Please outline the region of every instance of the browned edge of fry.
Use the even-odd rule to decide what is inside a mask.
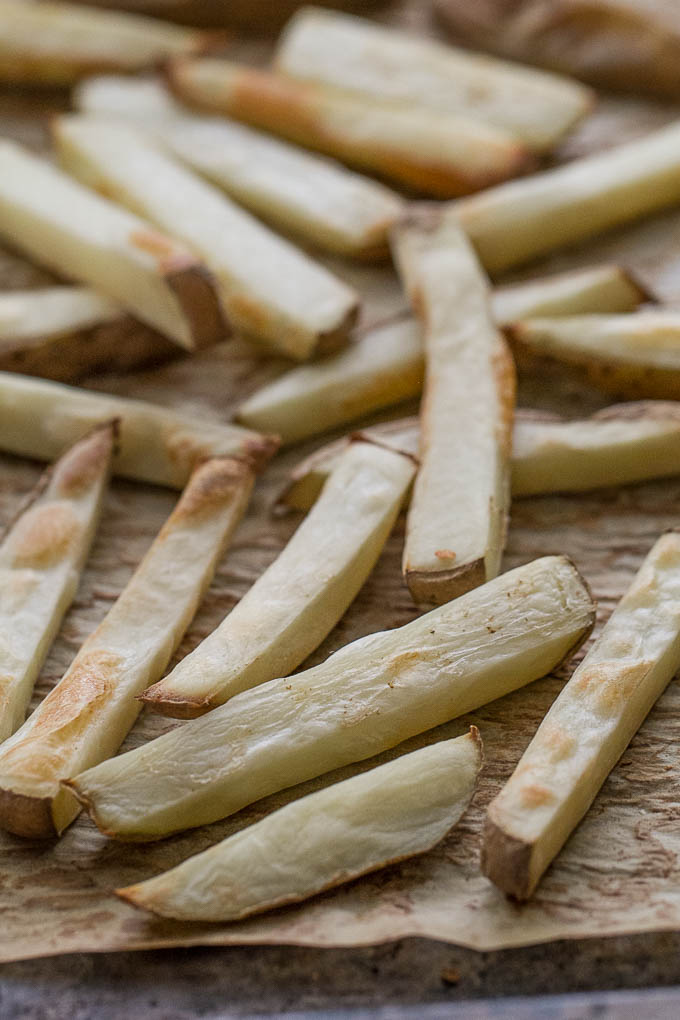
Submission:
[[[211,697],[194,698],[166,691],[163,678],[146,689],[136,699],[145,705],[156,714],[172,718],[184,720],[198,718],[217,706],[212,703]]]
[[[280,448],[281,442],[279,435],[269,434],[257,434],[244,440],[241,457],[251,466],[256,473],[260,473]]]
[[[405,570],[404,576],[414,602],[420,607],[429,607],[442,605],[485,583],[486,579],[485,560],[480,558],[451,569],[433,570]]]
[[[354,872],[350,875],[340,872],[312,894],[289,894],[245,910],[229,920],[232,924],[255,914],[262,913],[306,900],[337,887],[350,881],[400,863],[415,856],[419,856],[430,851],[445,839],[458,823],[457,822],[428,847],[415,853],[396,855],[360,872]],[[150,905],[145,905],[140,898],[137,891],[144,883],[139,883],[134,885],[113,890],[116,896],[138,909],[154,913],[158,916],[172,917],[172,914],[160,914]],[[484,766],[484,747],[479,729],[471,724],[469,734],[478,752],[478,764],[475,782],[471,794],[470,803],[478,787],[478,778]]]
[[[320,334],[314,351],[315,357],[334,353],[345,346],[349,335],[356,325],[360,310],[360,300],[358,296],[343,318],[334,328]]]
[[[166,282],[175,295],[189,324],[190,333],[195,349],[207,347],[227,338],[231,332],[231,328],[225,320],[218,294],[217,282],[214,277],[202,263],[197,261],[183,265],[170,265],[166,268],[165,275]]]
[[[417,466],[420,462],[419,457],[408,451],[396,447],[387,442],[382,441],[379,435],[372,435],[366,431],[360,430],[349,433],[347,438],[349,444],[361,442],[369,444],[406,458]]]
[[[56,838],[60,834],[55,825],[52,813],[53,798],[49,797],[41,798],[30,797],[5,789],[0,789],[0,817],[2,821],[2,828],[14,835],[29,839],[47,839]]]
[[[495,884],[501,891],[514,898],[521,901],[528,899],[533,890],[529,880],[530,865],[533,847],[531,843],[524,841],[505,832],[501,826],[493,819],[494,801],[489,806],[484,826],[480,862],[481,872]]]

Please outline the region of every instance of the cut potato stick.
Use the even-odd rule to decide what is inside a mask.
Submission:
[[[148,139],[141,130],[122,122],[73,115],[58,118],[53,125],[53,134],[62,165],[86,184],[111,196],[182,240],[203,257],[218,280],[223,307],[233,326],[265,341],[281,353],[304,361],[315,351],[339,346],[355,321],[359,302],[358,295],[331,273],[256,220]]]
[[[509,182],[461,201],[456,207],[461,224],[473,243],[485,268],[492,273],[501,272],[537,257],[680,203],[680,121],[634,141],[513,182]]]
[[[121,839],[145,841],[219,819],[274,792],[372,756],[518,688],[549,672],[582,642],[592,627],[595,606],[577,569],[565,557],[547,557],[507,573],[484,586],[397,629],[368,635],[339,650],[322,664],[294,676],[274,680],[239,695],[226,704],[138,748],[86,772],[69,782],[103,832]]]
[[[522,900],[530,896],[544,872],[590,806],[602,784],[680,665],[680,533],[672,532],[661,537],[647,557],[631,587],[614,612],[603,631],[552,706],[507,784],[489,807],[483,847],[482,869],[500,889]]]
[[[0,450],[41,460],[53,460],[95,426],[113,418],[120,419],[119,443],[113,465],[114,474],[125,477],[181,489],[199,462],[211,456],[230,455],[248,460],[257,468],[262,467],[277,449],[275,437],[261,435],[236,426],[197,419],[154,404],[89,391],[20,375],[0,372]]]
[[[434,848],[463,816],[474,794],[483,759],[482,740],[474,726],[467,735],[425,747],[295,801],[169,871],[134,886],[116,890],[118,896],[134,905],[162,916],[191,921],[230,921],[299,901],[373,871]]]
[[[473,117],[446,110],[385,102],[312,83],[298,82],[284,76],[222,60],[200,58],[174,61],[168,66],[169,83],[176,94],[189,105],[230,116],[314,150],[336,157],[348,164],[440,198],[451,198],[475,191],[531,168],[535,161],[518,137]]]
[[[131,72],[155,67],[171,56],[200,53],[210,49],[219,37],[205,32],[174,26],[160,20],[120,13],[97,11],[66,3],[39,2],[35,3],[22,0],[0,0],[0,81],[50,85],[67,85],[81,76],[99,70],[113,70]]]
[[[426,372],[421,413],[420,463],[407,520],[402,570],[414,600],[419,605],[442,604],[493,577],[499,572],[505,540],[510,493],[509,477],[515,392],[514,366],[505,342],[492,320],[489,285],[472,249],[453,216],[434,206],[416,206],[395,232],[394,249],[400,274],[423,325]]]
[[[380,258],[388,256],[387,232],[403,209],[403,199],[383,185],[272,137],[223,118],[197,116],[175,102],[159,81],[103,76],[83,82],[76,92],[76,104],[83,113],[139,121],[179,158],[213,182],[240,204],[278,229],[289,232],[325,251],[363,258]]]
[[[561,318],[536,318],[513,324],[508,333],[520,365],[531,368],[551,362],[567,366],[602,390],[622,396],[641,397],[680,398],[680,311],[651,310],[625,315],[584,315]]]
[[[30,257],[61,274],[91,285],[121,303],[127,310],[188,350],[223,339],[226,333],[213,278],[187,247],[151,227],[147,222],[78,184],[46,161],[38,158],[16,143],[0,139],[0,237]]]
[[[512,497],[586,491],[603,487],[633,483],[680,474],[680,403],[665,401],[641,401],[613,405],[585,419],[569,421],[520,408],[515,416],[511,470]],[[277,500],[276,509],[307,511],[317,499],[326,480],[351,440],[346,437],[321,447],[295,467]],[[357,435],[408,455],[418,457],[420,432],[418,418],[406,418],[379,424],[365,429]]]
[[[117,303],[88,288],[62,286],[22,291],[8,291],[0,293],[0,370],[17,372],[69,382],[99,370],[119,371],[173,358],[180,349],[160,334],[128,316]]]
[[[23,723],[36,679],[65,613],[72,602],[100,517],[103,497],[109,477],[116,428],[113,422],[99,428],[76,444],[45,472],[29,505],[25,507],[6,533],[0,547],[0,733],[1,743]]]
[[[113,755],[135,721],[141,706],[135,696],[161,675],[190,622],[249,499],[253,475],[246,463],[229,458],[214,458],[197,467],[177,505],[121,595],[97,629],[87,638],[67,672],[21,728],[0,749],[0,826],[22,836],[44,838],[60,834],[79,812],[79,804],[60,781]]]
[[[359,441],[350,445],[333,472],[318,503],[278,557],[214,631],[167,676],[142,694],[142,700],[158,712],[182,718],[198,716],[242,691],[291,672],[319,645],[355,598],[383,548],[416,470],[412,459],[372,443]]]
[[[290,76],[364,94],[390,103],[411,104],[464,114],[512,132],[537,151],[548,151],[591,107],[593,100],[590,90],[571,80],[469,52],[378,25],[370,21],[316,8],[306,8],[291,20],[281,39],[276,58],[277,69]]]
[[[424,366],[420,326],[413,319],[403,316],[367,332],[343,350],[311,365],[297,367],[262,388],[241,405],[236,418],[246,425],[279,434],[285,444],[293,443],[407,399],[419,396],[422,389]],[[528,315],[556,315],[586,312],[623,312],[632,310],[648,296],[626,271],[615,265],[603,265],[551,276],[496,289],[492,296],[492,311],[497,324],[503,326]]]

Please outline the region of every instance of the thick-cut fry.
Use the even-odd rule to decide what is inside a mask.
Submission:
[[[120,839],[146,841],[221,818],[271,793],[383,751],[416,734],[443,723],[518,688],[550,671],[579,645],[591,630],[594,614],[593,600],[575,567],[563,557],[547,557],[507,573],[484,586],[397,629],[366,636],[339,650],[321,665],[287,678],[274,680],[241,694],[204,716],[73,779],[69,785],[87,806],[100,829]]]
[[[276,60],[278,70],[294,77],[368,95],[391,103],[412,104],[465,114],[512,132],[538,151],[549,150],[590,109],[593,94],[581,85],[568,79],[493,59],[387,28],[365,20],[315,8],[306,8],[291,21],[280,42]]]
[[[420,395],[422,388],[424,365],[420,326],[412,319],[403,316],[367,332],[344,350],[311,365],[295,368],[258,391],[242,404],[236,417],[248,426],[276,432],[286,444],[317,434],[377,410]],[[587,312],[625,312],[633,309],[648,296],[626,272],[616,265],[602,265],[495,289],[492,295],[492,311],[497,324],[503,326],[528,315],[557,315]]]
[[[680,532],[671,532],[661,537],[650,552],[633,583],[599,637],[552,706],[507,784],[489,807],[483,847],[482,869],[502,890],[524,900],[530,896],[544,872],[590,806],[599,789],[654,704],[680,666]]]
[[[103,76],[83,82],[76,92],[76,104],[83,113],[139,121],[176,155],[229,194],[236,201],[280,230],[292,233],[323,250],[363,258],[385,257],[388,253],[387,233],[403,208],[403,199],[383,185],[279,140],[223,118],[197,116],[175,102],[159,81]]]
[[[99,521],[103,497],[109,475],[115,435],[115,423],[108,423],[74,445],[56,464],[45,472],[29,505],[25,507],[7,532],[0,547],[0,743],[10,736],[23,722],[35,681],[65,613],[74,598],[81,572]]]
[[[320,644],[354,599],[381,552],[416,470],[412,459],[369,442],[355,442],[344,452],[314,509],[279,556],[215,630],[165,678],[146,691],[141,699],[157,711],[182,718],[198,716],[242,691],[291,672]]]
[[[550,0],[549,4],[541,0],[487,0],[483,3],[471,3],[467,0],[435,0],[436,9],[459,42],[523,62],[532,63],[575,76],[600,87],[637,93],[645,92],[675,100],[680,93],[680,11],[674,0]]]
[[[253,477],[246,463],[229,458],[215,458],[197,467],[177,505],[121,595],[97,629],[86,640],[67,672],[23,726],[0,749],[0,826],[22,836],[41,838],[60,834],[78,813],[79,804],[59,782],[112,756],[135,721],[141,707],[135,696],[161,675],[190,622],[249,499]]]
[[[223,306],[231,324],[251,335],[264,339],[278,351],[303,361],[317,350],[340,345],[356,318],[359,300],[356,293],[332,274],[264,226],[148,139],[141,130],[124,123],[75,115],[59,118],[52,127],[61,162],[87,185],[115,197],[120,202],[181,239],[203,257],[218,279]]]
[[[560,318],[535,318],[516,323],[510,327],[509,336],[520,365],[531,367],[549,362],[567,366],[604,391],[630,397],[680,398],[680,311],[651,310],[625,315],[585,315]]]
[[[113,463],[114,474],[125,477],[181,489],[198,463],[208,457],[226,455],[245,458],[258,468],[264,465],[277,448],[277,438],[258,434],[236,426],[197,419],[154,404],[93,392],[19,375],[0,372],[0,450],[46,461],[59,456],[90,429],[112,418],[120,419],[120,437]]]
[[[412,595],[417,604],[441,604],[494,577],[499,570],[505,539],[510,490],[509,476],[515,391],[514,365],[508,350],[492,319],[489,287],[473,251],[454,217],[433,206],[420,206],[400,224],[395,236],[395,255],[405,287],[423,323],[426,374],[421,412],[420,463],[408,517],[402,569]]]
[[[104,12],[60,2],[27,2],[23,0],[0,0],[0,81],[52,85],[70,84],[79,77],[97,70],[114,70],[132,72],[157,66],[171,56],[204,52],[218,39],[213,35],[193,29],[180,28],[159,20],[115,12]]]
[[[503,271],[539,256],[680,203],[680,121],[634,141],[513,182],[502,184],[481,194],[461,200],[456,207],[461,224],[473,243],[485,268],[492,273]]]
[[[168,74],[172,90],[184,101],[199,108],[225,114],[360,168],[440,198],[452,198],[488,186],[530,168],[535,161],[518,137],[471,116],[447,110],[386,102],[313,83],[301,82],[270,72],[218,59],[183,59],[170,63]]]
[[[151,227],[149,223],[85,188],[42,159],[37,158],[15,142],[0,139],[0,237],[40,263],[68,277],[87,283],[121,303],[127,310],[188,350],[224,339],[225,330],[214,280],[200,261],[184,245]]]
[[[518,410],[515,417],[511,471],[512,495],[518,497],[565,492],[580,492],[607,486],[632,483],[680,474],[680,403],[661,401],[640,401],[611,406],[583,420],[567,421],[538,412]],[[306,511],[314,504],[330,472],[335,469],[350,440],[346,437],[320,448],[296,466],[277,500],[276,509],[283,512],[287,509]],[[361,436],[408,455],[418,456],[421,435],[417,418],[406,418],[376,425],[362,431]]]
[[[122,899],[162,916],[186,920],[229,921],[298,901],[367,873],[432,849],[462,817],[474,793],[483,758],[482,743],[478,730],[473,726],[468,734],[414,751],[383,765],[299,799],[165,873],[139,884],[115,891]]]
[[[87,374],[105,369],[110,371],[125,370],[174,357],[179,348],[160,334],[128,316],[117,303],[87,288],[63,286],[21,291],[7,291],[0,293],[0,370],[21,372],[68,382],[78,380]]]

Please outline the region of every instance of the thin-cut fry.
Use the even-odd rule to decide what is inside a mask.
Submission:
[[[483,847],[482,869],[502,890],[524,900],[530,896],[544,872],[590,806],[605,779],[680,665],[680,532],[671,532],[661,537],[650,552],[633,583],[599,637],[552,706],[507,784],[489,807]]]
[[[563,557],[547,557],[507,573],[484,586],[397,629],[366,636],[339,650],[321,665],[287,678],[273,680],[238,696],[213,711],[71,780],[69,786],[87,806],[101,830],[120,839],[146,841],[221,818],[267,795],[337,768],[372,756],[518,688],[550,671],[577,647],[590,632],[594,616],[593,600],[575,567]]]
[[[285,444],[293,443],[407,399],[420,396],[422,388],[424,365],[420,327],[413,319],[403,316],[367,332],[343,350],[311,365],[297,367],[262,388],[241,405],[236,418],[250,427],[276,432]],[[647,295],[626,271],[615,265],[603,265],[551,276],[496,289],[492,296],[492,311],[497,324],[503,326],[528,315],[557,315],[587,312],[624,312],[633,310]]]
[[[249,499],[253,477],[246,463],[229,458],[215,458],[197,467],[177,505],[121,595],[97,629],[87,638],[67,672],[21,728],[0,749],[0,826],[22,836],[42,838],[60,834],[79,812],[79,804],[60,781],[113,755],[135,721],[141,706],[135,696],[161,675],[190,622]]]
[[[219,37],[192,29],[178,27],[159,20],[115,12],[98,11],[66,3],[41,2],[35,3],[22,0],[0,0],[0,81],[52,85],[67,85],[81,76],[99,70],[114,70],[132,72],[155,67],[171,56],[204,52],[212,47]]]
[[[224,118],[199,116],[177,103],[159,81],[103,76],[82,82],[76,93],[76,104],[83,113],[139,121],[177,156],[229,194],[237,202],[282,231],[290,232],[323,250],[363,258],[382,258],[388,254],[387,232],[403,209],[403,200],[385,186],[289,144]]]
[[[633,483],[680,474],[680,403],[661,401],[640,401],[611,406],[586,419],[569,421],[529,410],[518,410],[515,417],[511,471],[512,497],[586,491],[602,487]],[[295,467],[277,501],[276,507],[281,513],[288,509],[306,511],[314,504],[330,472],[335,469],[351,438],[346,437],[321,447]],[[407,418],[379,424],[363,430],[361,436],[408,455],[418,457],[420,436],[417,418]]]
[[[505,539],[510,490],[509,476],[515,391],[514,366],[506,344],[493,322],[488,283],[469,243],[451,214],[442,214],[439,207],[421,206],[399,225],[395,235],[395,255],[405,287],[423,323],[426,374],[421,412],[420,462],[407,522],[402,569],[415,602],[421,605],[441,604],[495,576],[499,571]]]
[[[139,129],[124,123],[75,115],[58,118],[52,129],[61,162],[84,183],[114,197],[135,212],[180,238],[202,257],[218,279],[223,306],[230,321],[239,329],[263,339],[280,352],[303,361],[317,350],[340,345],[355,320],[358,307],[358,295],[335,276],[264,226],[160,148]]]
[[[91,285],[188,350],[224,339],[225,331],[214,281],[202,263],[183,244],[156,230],[145,221],[82,186],[45,161],[34,156],[18,144],[3,138],[0,142],[0,237],[37,261],[66,276]]]
[[[109,475],[115,435],[115,423],[108,423],[75,444],[56,464],[45,472],[29,505],[25,507],[6,533],[0,548],[0,743],[10,736],[23,722],[35,681],[65,613],[72,601],[100,518],[102,502]]]
[[[53,460],[95,426],[113,418],[120,419],[120,437],[113,463],[113,474],[125,477],[181,489],[196,466],[209,456],[230,455],[247,459],[257,468],[264,465],[278,447],[275,437],[261,435],[235,426],[197,419],[154,404],[89,391],[20,375],[0,372],[0,450],[42,460]]]
[[[548,151],[590,109],[593,94],[581,85],[568,79],[486,57],[378,25],[366,20],[311,7],[305,9],[293,18],[280,41],[276,61],[278,70],[294,77],[368,95],[391,103],[412,104],[465,114],[512,132],[538,151]]]
[[[383,765],[299,799],[165,873],[139,884],[115,891],[124,900],[162,916],[192,921],[230,921],[299,901],[367,873],[427,851],[437,845],[464,814],[475,791],[483,757],[482,742],[477,729],[473,726],[468,734],[413,751]]]
[[[534,160],[518,137],[473,117],[446,110],[386,102],[313,83],[299,82],[278,74],[222,60],[203,58],[172,61],[168,71],[170,87],[182,100],[198,108],[225,114],[357,167],[440,198],[452,198],[496,183],[532,167]]]
[[[492,273],[503,271],[539,256],[680,203],[680,121],[624,145],[515,181],[500,185],[481,194],[461,200],[456,207],[461,224],[472,241],[485,268]]]
[[[20,372],[68,382],[78,380],[87,374],[105,369],[109,371],[126,370],[175,357],[179,350],[176,344],[127,315],[117,303],[88,288],[62,286],[20,291],[7,291],[0,293],[0,370]]]
[[[680,399],[680,311],[651,310],[625,315],[584,315],[561,318],[535,318],[513,324],[508,331],[512,345],[521,367],[541,367],[547,362],[557,363],[582,376],[604,391],[626,397],[654,397]]]
[[[353,600],[372,569],[386,541],[415,472],[414,460],[369,442],[355,442],[344,452],[314,509],[279,556],[214,631],[167,676],[142,694],[142,700],[157,711],[182,718],[198,716],[242,691],[291,672],[321,643]]]

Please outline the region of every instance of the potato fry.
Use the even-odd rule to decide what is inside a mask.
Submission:
[[[83,81],[76,91],[75,104],[85,114],[140,121],[176,156],[228,193],[234,200],[281,231],[289,232],[324,251],[366,259],[388,257],[388,231],[403,209],[403,198],[379,183],[287,143],[223,118],[196,115],[177,103],[159,81],[103,76]]]
[[[49,163],[34,156],[18,144],[3,138],[0,142],[0,237],[34,260],[59,273],[88,284],[122,304],[131,313],[187,350],[223,340],[226,333],[214,281],[202,263],[183,245],[155,229],[145,221],[78,184]]]
[[[72,115],[58,118],[52,128],[61,163],[84,183],[111,196],[185,242],[204,259],[217,278],[224,310],[230,322],[238,329],[267,341],[276,351],[303,361],[317,351],[340,346],[356,318],[360,298],[353,290],[285,240],[277,236],[145,136],[142,130],[121,122]]]
[[[121,371],[168,359],[177,355],[179,347],[160,334],[128,316],[117,303],[88,288],[62,286],[20,291],[5,291],[0,294],[0,370],[18,372],[68,382],[77,381],[85,375],[101,370]]]
[[[482,857],[482,869],[500,889],[520,899],[528,899],[551,862],[592,803],[600,787],[680,665],[680,534],[672,531],[659,539],[601,634],[553,704],[507,784],[489,806]]]
[[[468,241],[453,216],[434,206],[419,206],[395,231],[394,249],[399,272],[414,307],[423,323],[426,373],[421,413],[420,465],[415,481],[407,522],[402,570],[414,601],[420,605],[442,604],[498,574],[505,540],[510,493],[509,477],[515,392],[514,365],[505,342],[493,322],[488,282]]]
[[[509,329],[508,334],[520,366],[534,368],[552,362],[568,368],[606,392],[628,397],[654,397],[675,399],[680,397],[680,311],[652,310],[625,315],[584,315],[561,318],[535,318],[513,324]]]
[[[135,721],[141,707],[135,696],[162,674],[190,622],[249,499],[254,475],[243,461],[217,457],[198,466],[174,510],[119,598],[95,631],[88,637],[68,670],[22,727],[0,747],[0,826],[22,837],[47,838],[61,833],[81,809],[75,799],[60,781],[113,755]]]
[[[280,554],[217,628],[166,677],[143,693],[142,700],[157,712],[182,718],[198,716],[242,691],[291,672],[321,643],[355,598],[383,548],[416,470],[413,459],[369,442],[355,442],[346,449],[313,510]]]
[[[211,49],[223,36],[217,34],[177,27],[160,20],[120,13],[97,11],[67,3],[44,2],[34,3],[23,0],[0,0],[0,81],[52,86],[69,84],[80,77],[98,70],[116,70],[122,72],[133,72],[155,67],[171,56],[195,54]]]
[[[464,814],[475,791],[483,757],[482,740],[474,726],[467,735],[430,745],[295,801],[169,871],[134,886],[116,890],[121,899],[162,916],[191,921],[230,921],[299,901],[367,873],[427,851],[437,845]]]
[[[277,441],[275,437],[261,435],[236,426],[197,419],[158,405],[80,389],[16,374],[0,372],[0,450],[41,460],[53,460],[95,426],[113,418],[120,419],[119,444],[113,463],[114,474],[124,477],[180,489],[185,485],[195,467],[203,460],[213,456],[228,455],[244,458],[260,469],[276,451]]]
[[[119,839],[146,841],[222,818],[274,792],[376,754],[518,688],[550,671],[582,642],[592,627],[595,606],[576,568],[564,557],[547,557],[510,572],[400,628],[366,636],[339,650],[322,664],[294,676],[274,680],[239,695],[226,704],[138,748],[73,778],[68,785],[87,807],[101,830]]]
[[[370,21],[308,6],[292,19],[281,38],[276,57],[277,70],[304,81],[321,83],[393,103],[409,104],[464,114],[511,132],[539,152],[550,150],[590,108],[594,99],[590,90],[571,80],[469,52],[378,25]]]
[[[470,238],[484,267],[492,274],[507,270],[552,251],[597,235],[680,203],[680,121],[631,142],[497,187],[460,201],[455,207],[462,226]]]
[[[25,506],[7,531],[0,546],[0,732],[0,743],[10,736],[23,722],[36,679],[63,618],[75,595],[81,573],[99,522],[103,498],[109,477],[116,429],[115,422],[100,427],[78,442],[44,473],[29,504]]]
[[[222,60],[203,58],[172,61],[168,68],[168,82],[177,96],[193,107],[224,114],[314,150],[338,158],[349,165],[440,198],[451,198],[484,188],[533,167],[534,159],[517,136],[471,116],[447,110],[386,102],[313,83],[295,81],[283,75]]]
[[[402,316],[362,334],[344,350],[312,364],[295,368],[257,391],[242,404],[237,414],[237,419],[250,427],[278,433],[284,444],[293,443],[386,407],[420,395],[424,376],[424,363],[420,326],[410,317]],[[496,324],[504,326],[524,316],[573,314],[585,312],[623,312],[632,310],[648,296],[626,271],[615,265],[603,265],[551,276],[495,289],[492,295],[492,310]]]

